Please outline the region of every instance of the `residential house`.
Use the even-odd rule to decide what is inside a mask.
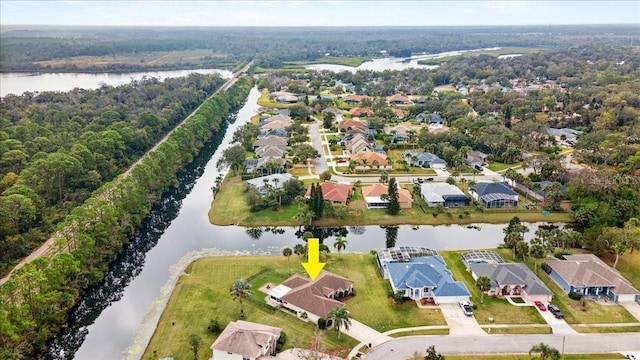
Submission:
[[[358,107],[356,108],[350,109],[349,112],[354,118],[365,117],[370,117],[374,116],[374,113],[372,109],[368,108],[362,108]]]
[[[260,121],[259,127],[260,126],[273,122],[288,122],[291,124],[293,123],[293,119],[288,115],[283,114],[279,114],[267,118]]]
[[[487,162],[488,155],[482,152],[473,150],[468,150],[463,160],[463,162],[468,166],[474,167],[479,166],[484,166],[488,163]]]
[[[425,201],[429,207],[435,207],[439,205],[446,207],[460,207],[469,206],[470,202],[469,198],[458,188],[456,186],[445,183],[425,183],[421,185],[421,196]]]
[[[275,92],[270,94],[270,97],[276,101],[280,103],[295,103],[299,101],[299,97],[298,96],[294,94],[289,92],[279,91],[280,92]]]
[[[389,280],[394,293],[401,292],[403,296],[413,300],[430,302],[434,304],[455,303],[465,300],[469,300],[470,294],[463,282],[454,280],[443,259],[434,251],[422,251],[418,248],[414,249],[413,255],[403,256],[398,259],[393,259],[406,252],[399,248],[392,248],[378,252],[378,263],[383,277]]]
[[[212,358],[216,360],[254,360],[265,357],[269,357],[276,354],[276,345],[282,331],[281,328],[264,325],[256,323],[240,320],[229,323],[210,348],[213,352]]]
[[[433,113],[434,114],[421,113],[416,116],[416,121],[420,123],[427,123],[437,125],[443,125],[445,121],[442,117],[441,115]]]
[[[357,161],[357,164],[355,168],[356,171],[361,170],[392,170],[393,168],[392,164],[389,162],[388,157],[384,154],[379,153],[375,152],[364,152],[350,155],[350,161]]]
[[[479,276],[487,276],[491,281],[491,289],[484,293],[488,295],[503,296],[520,296],[526,301],[532,302],[534,301],[551,302],[553,294],[537,276],[523,263],[501,263],[497,264],[481,263],[469,264],[469,270],[472,276],[476,281]]]
[[[260,158],[273,157],[282,158],[284,155],[287,146],[281,145],[265,145],[258,147],[255,151],[256,155]]]
[[[384,195],[388,195],[388,185],[378,183],[371,185],[362,187],[362,192],[366,205],[368,209],[385,208],[390,201],[383,199]],[[410,192],[406,189],[398,188],[399,202],[401,208],[412,208],[413,199]]]
[[[573,292],[588,296],[606,296],[610,298],[615,302],[640,301],[640,292],[625,278],[616,270],[610,267],[596,256],[592,254],[575,254],[573,255],[564,255],[564,260],[550,260],[546,261],[543,267],[550,276],[565,292],[569,293]]]
[[[549,191],[551,185],[553,185],[553,182],[549,181],[540,181],[542,182],[533,183],[533,187],[532,191],[536,194],[537,194],[536,198],[541,199],[541,201],[546,201],[547,194]],[[563,196],[566,195],[566,185],[564,185],[560,184],[558,190]]]
[[[255,150],[260,147],[263,146],[287,146],[287,140],[285,137],[273,135],[269,135],[256,140],[253,144],[253,149]]]
[[[346,132],[350,130],[358,128],[363,130],[361,131],[363,132],[368,128],[366,124],[363,122],[358,120],[352,119],[346,119],[341,121],[340,121],[337,126],[339,131],[342,132]]]
[[[323,199],[332,203],[337,203],[341,204],[346,205],[348,200],[353,193],[353,186],[349,184],[344,184],[325,182],[319,184],[322,190]],[[310,198],[311,190],[311,186],[309,186],[305,194],[305,198],[308,199]]]
[[[554,137],[556,141],[566,146],[573,146],[576,141],[577,141],[578,137],[584,132],[568,128],[547,128],[547,134]]]
[[[368,96],[358,95],[353,94],[343,97],[343,101],[347,104],[359,104],[367,100],[371,101],[371,97]]]
[[[274,190],[281,189],[286,181],[296,178],[292,174],[288,173],[278,173],[251,179],[247,180],[248,185],[253,187],[257,189],[263,196],[267,195],[269,191]]]
[[[480,202],[484,206],[488,208],[517,207],[518,203],[518,194],[508,185],[504,182],[496,182],[494,183],[479,183],[469,190],[469,192],[473,199]]]
[[[327,108],[321,111],[323,112],[321,113],[325,114],[330,112],[334,114],[335,116],[336,121],[341,121],[343,117],[343,115],[345,111],[337,108]]]
[[[374,152],[374,148],[372,143],[366,139],[364,135],[359,133],[354,133],[350,140],[346,143],[345,148],[345,153],[352,155],[358,154],[369,153]]]
[[[386,102],[389,104],[402,105],[406,105],[411,103],[411,102],[408,97],[398,94],[394,94],[394,95],[386,97]]]
[[[393,107],[395,108],[391,108],[392,113],[393,113],[396,118],[401,119],[405,118],[408,114],[408,111],[407,111],[397,108]]]
[[[407,126],[403,125],[398,125],[393,127],[385,126],[384,131],[386,134],[390,134],[392,138],[392,143],[406,142],[410,140],[412,136],[416,135],[416,130],[412,127]]]
[[[265,157],[258,159],[249,159],[245,160],[245,166],[244,172],[247,174],[254,174],[258,173],[262,175],[269,175],[279,173],[285,173],[286,161],[283,157]]]
[[[288,309],[295,313],[298,317],[304,318],[305,314],[308,319],[316,323],[319,318],[326,318],[329,312],[335,309],[343,307],[344,303],[338,300],[346,296],[353,294],[353,281],[322,269],[315,281],[295,273],[279,285],[271,289],[268,293],[267,303],[273,306],[283,307]]]
[[[410,166],[428,168],[442,169],[446,169],[447,163],[443,160],[437,156],[431,153],[425,152],[421,152],[413,150],[409,150],[402,153],[403,158]]]

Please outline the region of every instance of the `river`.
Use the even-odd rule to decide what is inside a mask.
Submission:
[[[418,63],[419,60],[430,59],[435,59],[461,55],[467,52],[473,52],[497,50],[501,48],[495,47],[493,48],[487,48],[468,50],[461,50],[445,52],[433,54],[421,54],[412,56],[408,58],[398,58],[390,57],[373,59],[362,63],[357,67],[333,64],[317,64],[305,65],[305,68],[320,71],[326,70],[336,72],[340,72],[344,71],[355,72],[359,70],[370,70],[374,71],[395,70],[403,70],[411,68],[434,69],[440,65],[423,65]]]
[[[261,94],[255,87],[250,93],[245,104],[223,134],[212,140],[188,168],[181,174],[179,187],[165,194],[141,227],[139,235],[117,257],[103,283],[91,288],[83,300],[69,315],[68,328],[51,344],[49,359],[89,359],[93,360],[129,358],[129,352],[141,344],[133,344],[133,340],[139,332],[152,331],[154,324],[144,319],[158,314],[148,314],[170,292],[164,285],[177,275],[174,265],[187,253],[214,248],[226,253],[265,254],[278,254],[284,246],[291,246],[301,242],[296,228],[271,228],[249,229],[231,226],[227,227],[210,225],[207,215],[212,199],[211,187],[220,171],[215,167],[222,151],[229,146],[232,134],[240,126],[248,121],[260,109],[256,102]],[[316,236],[328,239],[326,244],[332,244],[336,234],[346,235],[348,242],[347,251],[360,252],[383,248],[393,242],[397,245],[418,245],[436,249],[465,249],[495,247],[502,242],[504,225],[481,224],[479,231],[462,226],[421,226],[417,228],[401,225],[397,230],[397,239],[392,239],[394,231],[377,226],[351,227],[332,229],[315,229]],[[535,225],[526,236],[532,237]]]
[[[0,73],[0,98],[10,94],[19,95],[27,91],[32,92],[55,91],[69,91],[75,88],[95,89],[105,85],[113,86],[117,86],[129,83],[133,80],[140,80],[144,77],[156,77],[162,79],[186,76],[191,73],[196,73],[207,74],[218,73],[224,78],[228,78],[232,77],[232,72],[227,70],[215,69],[198,69],[194,70],[178,70],[147,72],[119,73]]]

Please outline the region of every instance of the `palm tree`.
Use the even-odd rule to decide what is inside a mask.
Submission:
[[[289,270],[289,276],[290,274],[290,257],[293,253],[292,249],[288,247],[285,247],[282,251],[283,256],[287,257]]]
[[[240,302],[240,318],[244,318],[243,302],[246,298],[250,297],[253,293],[251,289],[251,284],[248,283],[244,278],[240,278],[235,280],[230,290],[230,295],[232,296]]]
[[[485,276],[479,276],[476,281],[476,285],[477,287],[481,292],[481,303],[483,303],[484,297],[485,292],[490,290],[491,288],[491,281],[489,277]]]
[[[558,350],[547,345],[543,343],[538,343],[540,344],[535,345],[530,349],[529,354],[530,355],[533,353],[539,353],[540,355],[540,360],[545,360],[547,359],[556,360],[560,358],[560,354]]]
[[[351,325],[351,317],[348,311],[343,307],[340,308],[337,308],[330,311],[327,316],[327,320],[332,322],[337,334],[338,338],[340,337],[340,333],[342,326],[347,331]]]
[[[339,253],[339,257],[341,258],[341,251],[345,249],[348,243],[342,236],[338,236],[335,241],[333,245],[334,245],[334,249],[335,247]]]
[[[299,258],[299,262],[302,261],[300,260],[301,256],[305,254],[305,246],[302,244],[296,244],[293,249],[293,251]]]

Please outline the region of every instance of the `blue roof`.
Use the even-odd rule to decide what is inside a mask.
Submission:
[[[415,288],[432,287],[434,296],[470,296],[470,293],[462,282],[454,281],[442,258],[437,255],[432,256],[412,258],[407,262],[392,262],[387,264],[390,279],[397,289]]]

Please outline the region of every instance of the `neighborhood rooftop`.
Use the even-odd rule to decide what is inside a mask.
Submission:
[[[413,257],[429,256],[438,255],[437,251],[430,249],[422,247],[408,246],[402,246],[400,247],[396,247],[380,250],[378,251],[377,255],[380,260],[393,261],[407,261]]]

